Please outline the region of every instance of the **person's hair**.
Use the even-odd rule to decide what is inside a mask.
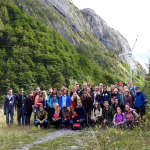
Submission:
[[[30,96],[30,94],[33,94],[33,92],[31,90],[28,94],[28,98],[29,98],[32,100],[34,100],[34,95],[31,97]]]
[[[72,111],[72,107],[70,106],[67,106],[65,110],[66,114],[68,112],[67,108],[69,107],[70,109],[70,111]]]
[[[81,99],[80,98],[77,93],[77,92],[74,92],[71,98],[71,101],[74,101],[74,94],[76,93],[77,95],[77,100]]]
[[[96,102],[94,105],[94,111],[97,109],[101,109],[100,103]],[[98,103],[98,107],[96,108],[95,104]]]
[[[125,97],[125,92],[128,92],[128,95],[131,96],[130,93],[131,92],[127,89],[124,90],[124,95]]]
[[[37,86],[36,89],[39,88],[40,91],[40,87]]]
[[[87,83],[83,83],[84,86],[86,84],[87,86]]]
[[[93,88],[93,84],[91,82],[89,85],[89,88],[91,84],[91,89],[94,90]]]
[[[113,86],[112,84],[110,87],[110,93],[112,94],[115,88],[114,84]]]
[[[119,106],[117,106],[116,109],[117,112],[117,108],[120,108],[122,114],[122,111],[120,106]]]
[[[8,91],[11,90],[13,91],[12,87],[11,89],[10,87]]]
[[[121,106],[121,104],[118,98],[116,98],[114,99],[119,101],[118,102],[117,106]]]
[[[104,101],[104,103],[108,103],[109,105],[109,102],[108,101]]]
[[[42,107],[43,109],[43,105],[40,105],[39,108]]]
[[[126,102],[125,107],[126,105],[129,106],[129,110],[130,108],[130,106],[128,102],[127,104]],[[127,113],[127,110],[126,111]]]
[[[57,100],[59,98],[58,93],[56,88],[54,88],[50,97],[52,98],[53,94],[54,95],[53,91],[56,90],[56,94]]]
[[[90,96],[91,96],[91,90],[89,86],[87,89],[88,90],[89,88],[90,91],[86,93]]]
[[[38,93],[39,98],[39,102],[41,102],[42,101],[43,93],[44,92],[40,91]]]
[[[59,104],[55,103],[54,106],[57,106],[57,118],[59,118],[60,111],[61,107],[60,109]]]
[[[78,99],[77,102],[78,104],[78,100],[79,102],[80,100],[82,105],[82,100],[80,99]]]
[[[82,93],[81,100],[85,99],[84,98],[84,96],[82,95],[87,94],[87,99],[89,96],[87,92],[88,91],[83,91]]]
[[[119,83],[117,82],[115,82],[114,85]]]
[[[80,85],[78,83],[75,85]]]
[[[124,88],[124,90],[129,88],[126,86],[122,87]]]
[[[61,91],[63,96],[64,92],[65,87],[63,85],[60,90],[60,93]],[[55,89],[54,88],[54,90],[55,90]],[[57,90],[57,89],[56,88],[56,90]]]
[[[48,98],[47,93],[45,90],[41,92],[44,93],[45,93],[45,100],[49,99]],[[43,94],[42,97],[43,98],[44,98]]]
[[[108,88],[107,87],[106,85],[103,85],[103,89],[104,87]]]
[[[68,90],[67,91],[66,95],[69,96],[69,91],[66,87],[64,90]],[[64,92],[63,90],[63,94],[64,96]]]
[[[101,95],[102,92],[102,88],[103,87],[99,86],[99,91]]]
[[[73,86],[72,90],[77,87],[75,86]]]

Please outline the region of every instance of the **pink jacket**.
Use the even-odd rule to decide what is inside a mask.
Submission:
[[[134,118],[135,121],[139,121],[139,116],[135,111],[134,109],[130,108],[131,109],[127,112],[125,112],[125,117],[127,121],[129,121]]]
[[[34,106],[37,107],[38,107],[43,104],[41,103],[39,103],[39,98],[38,94],[35,98]]]

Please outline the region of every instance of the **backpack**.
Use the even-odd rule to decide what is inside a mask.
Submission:
[[[137,110],[134,110],[130,111],[130,112],[134,118],[135,120],[135,117],[133,111],[137,112],[135,111]],[[140,119],[140,116],[138,115],[139,116],[137,120],[138,120],[139,123]]]
[[[79,123],[74,123],[72,129],[73,130],[81,130],[82,128],[81,124]]]

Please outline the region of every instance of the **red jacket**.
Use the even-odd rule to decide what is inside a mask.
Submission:
[[[72,115],[70,117],[67,111],[65,114],[65,119],[69,120],[70,122],[72,120],[72,116],[77,117],[78,117],[77,113],[74,111],[72,111]]]

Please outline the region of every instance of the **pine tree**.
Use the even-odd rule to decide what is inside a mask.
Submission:
[[[9,21],[9,17],[7,9],[5,6],[1,6],[0,11],[0,17],[4,24],[8,23]]]

